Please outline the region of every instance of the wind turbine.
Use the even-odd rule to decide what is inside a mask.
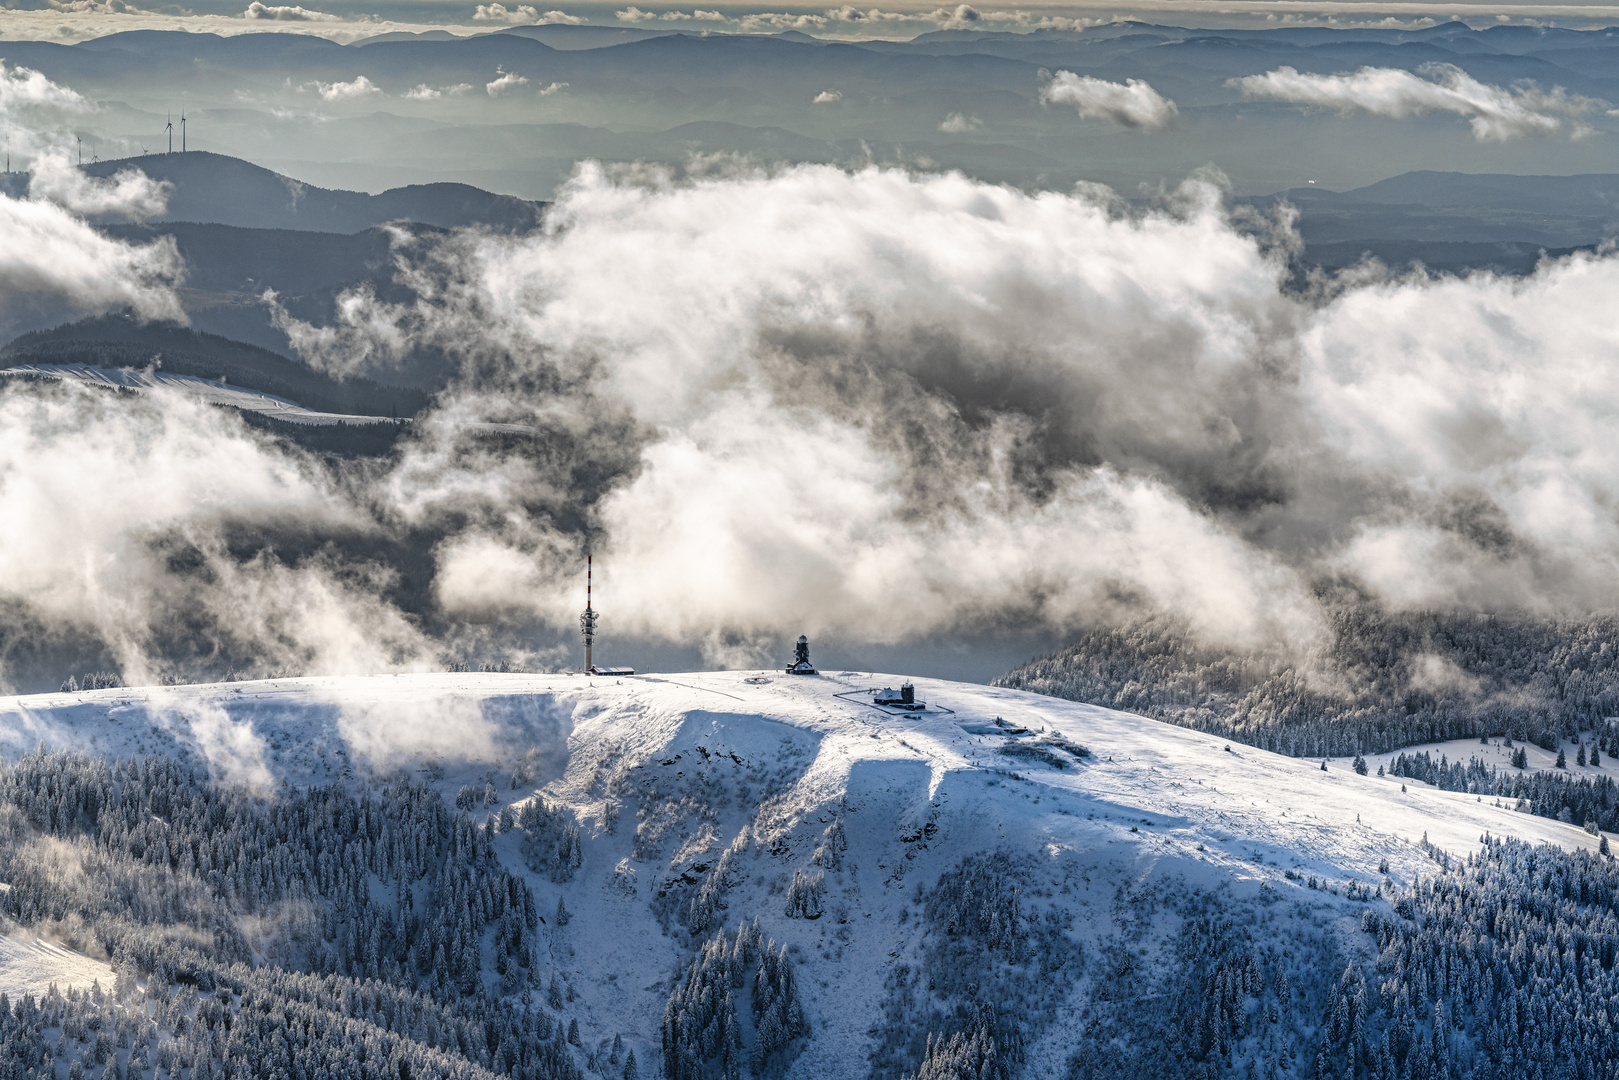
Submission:
[[[182,110],[182,120],[181,124],[182,134],[182,153],[186,153],[186,116]]]
[[[173,126],[171,113],[168,117],[168,121],[165,130],[167,135],[168,143],[167,153],[172,153],[172,140]]]
[[[77,164],[82,167],[82,137],[76,135],[77,155]]]

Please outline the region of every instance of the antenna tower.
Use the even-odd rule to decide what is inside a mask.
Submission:
[[[583,638],[585,655],[585,674],[594,672],[593,657],[593,641],[598,617],[592,606],[592,592],[593,560],[592,556],[587,555],[587,606],[580,618],[581,633]]]

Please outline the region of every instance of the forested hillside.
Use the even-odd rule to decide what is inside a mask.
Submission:
[[[1319,654],[1304,656],[1278,650],[1247,653],[1201,645],[1171,618],[1147,618],[1121,627],[1092,630],[1065,648],[1006,674],[996,684],[1132,711],[1292,756],[1329,757],[1381,752],[1422,743],[1498,734],[1548,747],[1619,712],[1619,619],[1547,619],[1528,616],[1424,613],[1389,614],[1359,603],[1330,608],[1327,645]]]
[[[644,1075],[621,1039],[585,1047],[565,982],[539,979],[535,933],[543,920],[527,887],[499,867],[488,842],[503,814],[478,827],[419,783],[401,779],[355,795],[336,787],[282,793],[266,803],[223,791],[168,759],[101,760],[40,752],[0,769],[0,874],[5,918],[54,932],[113,957],[114,985],[0,1001],[0,1077],[320,1077],[563,1080]],[[1342,886],[1358,909],[1363,942],[1339,943],[1325,927],[1339,912],[1339,884],[1309,878],[1318,898],[1281,906],[1274,887],[1243,897],[1158,883],[1120,896],[1118,936],[1087,952],[1068,935],[1073,920],[1034,867],[1006,855],[966,858],[916,890],[924,956],[892,972],[870,1076],[912,1080],[1012,1080],[1056,1001],[1085,984],[1091,998],[1066,1065],[1071,1080],[1243,1076],[1438,1080],[1445,1077],[1595,1077],[1612,1075],[1619,1004],[1619,871],[1610,859],[1488,838],[1481,852],[1458,861],[1430,846],[1431,872],[1408,888]],[[751,922],[710,938],[669,995],[659,1061],[644,1072],[680,1080],[781,1075],[811,1031],[795,987],[797,961]]]
[[[502,868],[489,849],[497,817],[478,827],[419,782],[398,779],[358,795],[334,786],[283,792],[268,804],[218,787],[171,759],[150,757],[111,762],[43,751],[0,768],[0,909],[8,919],[110,956],[118,977],[105,995],[14,1004],[9,1039],[12,1076],[35,1076],[57,1056],[72,1063],[72,1076],[109,1063],[156,1069],[166,1076],[415,1076],[569,1078],[582,1075],[566,1045],[566,1019],[533,1000],[540,991],[535,937],[541,918],[529,889]]]

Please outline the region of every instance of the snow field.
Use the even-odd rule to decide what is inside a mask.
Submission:
[[[89,957],[66,946],[4,922],[0,922],[0,990],[14,1000],[26,992],[42,998],[53,984],[64,994],[71,987],[87,988],[98,981],[103,990],[110,990],[114,982],[113,970],[106,963]]]

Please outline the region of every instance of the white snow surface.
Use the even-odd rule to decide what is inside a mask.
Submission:
[[[90,958],[63,945],[14,927],[0,926],[0,989],[14,1001],[24,993],[31,993],[38,997],[44,996],[53,984],[64,994],[71,987],[89,987],[98,980],[103,990],[112,990],[115,975],[106,963]]]
[[[1134,715],[1013,690],[927,679],[913,680],[928,710],[911,715],[872,706],[864,691],[899,684],[902,675],[845,672],[806,677],[735,671],[624,677],[463,673],[296,679],[0,698],[0,754],[12,758],[41,744],[112,756],[146,752],[186,755],[221,779],[274,795],[274,788],[415,769],[452,801],[461,785],[492,782],[504,802],[517,802],[537,791],[574,809],[584,836],[585,866],[565,885],[528,875],[546,917],[562,898],[573,917],[565,928],[547,926],[550,957],[585,998],[578,1014],[587,1041],[621,1032],[644,1060],[656,1060],[658,1027],[670,985],[694,943],[665,935],[649,902],[656,891],[693,888],[754,813],[755,836],[729,894],[726,926],[757,914],[766,932],[795,949],[804,964],[800,985],[815,1035],[789,1075],[796,1078],[863,1075],[886,974],[900,961],[915,962],[921,935],[914,894],[970,853],[1006,850],[1032,859],[1031,894],[1060,897],[1076,911],[1075,936],[1085,943],[1108,932],[1111,906],[1135,888],[1220,887],[1251,894],[1264,886],[1346,927],[1361,908],[1327,887],[1384,882],[1380,859],[1398,885],[1434,871],[1421,837],[1456,856],[1475,850],[1484,833],[1589,849],[1598,841],[1576,827],[1494,806],[1492,800],[1352,773],[1346,763],[1291,759]],[[631,856],[636,832],[634,785],[655,774],[661,784],[718,808],[710,822],[687,818],[638,862],[634,895],[612,889],[613,867]],[[838,813],[850,837],[843,870],[827,872],[829,914],[815,922],[785,918],[781,890]],[[1063,769],[997,753],[1009,736],[979,733],[999,719],[1030,730],[1019,742],[1055,732],[1090,749],[1091,758]],[[604,829],[604,779],[616,773],[631,780],[616,833]],[[1030,1076],[1061,1072],[1059,1039],[1031,1045]],[[526,875],[513,833],[496,841],[507,867]],[[526,762],[533,776],[517,791],[510,781]]]

